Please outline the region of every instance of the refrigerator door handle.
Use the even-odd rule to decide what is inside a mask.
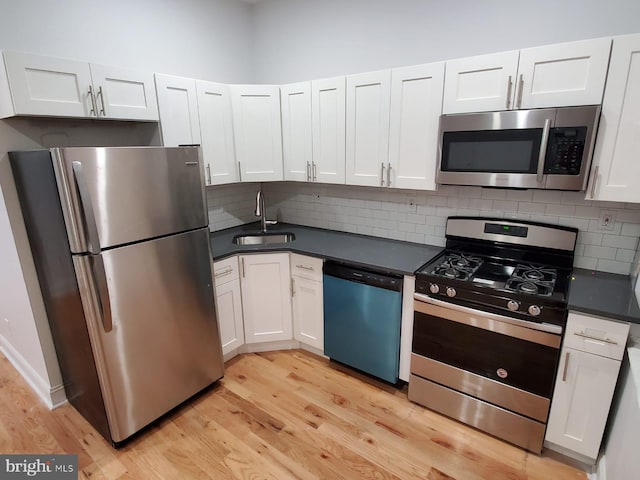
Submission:
[[[112,317],[110,298],[105,270],[102,255],[90,255],[91,273],[92,279],[95,286],[96,298],[102,319],[103,328],[106,333],[110,332],[113,328]]]
[[[82,207],[85,226],[89,237],[88,251],[93,254],[100,254],[100,244],[96,222],[92,202],[83,168],[82,163],[78,161],[72,161],[72,167],[77,187],[80,195],[80,199]]]

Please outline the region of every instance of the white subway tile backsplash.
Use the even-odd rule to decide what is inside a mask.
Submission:
[[[585,201],[583,192],[484,189],[479,187],[443,186],[436,192],[283,182],[263,184],[268,215],[283,221],[318,227],[443,246],[447,216],[482,216],[532,221],[569,226],[580,229],[574,264],[577,267],[602,270],[617,273],[629,272],[637,251],[640,234],[640,205]],[[256,192],[260,184],[236,184],[207,188],[210,228],[218,230],[257,220],[253,213]],[[600,229],[600,217],[603,210],[614,213],[616,221],[613,232]]]

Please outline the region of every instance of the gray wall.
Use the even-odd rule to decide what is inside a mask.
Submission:
[[[253,63],[253,81],[260,83],[285,83],[422,63],[574,40],[639,32],[640,4],[637,0],[538,0],[534,1],[492,0],[321,0],[266,0],[254,6]]]

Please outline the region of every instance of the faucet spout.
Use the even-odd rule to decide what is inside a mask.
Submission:
[[[277,221],[266,220],[266,213],[264,196],[262,191],[260,187],[257,193],[256,198],[256,205],[254,215],[261,218],[261,231],[265,234],[267,231],[267,225],[273,225],[277,224]]]

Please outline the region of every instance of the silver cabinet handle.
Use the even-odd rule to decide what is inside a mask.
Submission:
[[[233,270],[232,268],[228,268],[220,272],[214,274],[215,279],[216,278],[219,278],[230,274],[234,271]]]
[[[314,271],[314,269],[313,267],[300,264],[298,264],[297,263],[296,268],[299,268],[307,270]]]
[[[596,165],[594,171],[592,183],[591,188],[591,198],[593,199],[595,196],[596,186],[599,176],[599,165]]]
[[[317,181],[316,170],[316,163],[314,162],[312,162],[313,180],[315,182]]]
[[[307,182],[310,182],[311,180],[311,166],[310,162],[307,161]]]
[[[506,109],[510,109],[512,86],[513,86],[512,77],[510,74],[508,78],[507,96],[506,105]]]
[[[92,115],[97,116],[97,111],[96,102],[94,94],[92,85],[90,85],[88,91],[88,96],[90,97],[91,103],[91,108],[90,112]]]
[[[97,97],[101,98],[100,99],[101,106],[100,113],[104,116],[106,116],[105,107],[104,96],[102,87],[101,85],[98,89]]]
[[[241,169],[241,163],[242,162],[238,161],[238,181],[240,181],[242,180]]]
[[[570,352],[567,351],[565,355],[565,364],[564,364],[562,380],[564,382],[566,382],[566,378],[567,374]]]
[[[520,74],[519,79],[519,83],[518,98],[516,108],[520,109],[522,104],[522,99],[524,87],[524,83],[523,74]]]
[[[211,175],[211,168],[210,164],[207,164],[206,168],[207,174],[207,184],[210,185],[212,184]]]
[[[84,173],[82,163],[78,161],[72,161],[72,167],[76,184],[78,188],[83,214],[85,224],[88,237],[88,251],[93,254],[98,254],[101,252],[98,231],[90,193],[88,187]]]
[[[385,170],[384,162],[382,162],[381,165],[381,181],[380,185],[383,186],[384,186]]]
[[[391,167],[392,169],[390,162],[387,167],[387,185],[389,188],[390,184],[391,172]]]
[[[242,273],[242,277],[245,278],[245,263],[244,258],[241,258],[241,265]]]
[[[291,285],[290,283],[291,289],[291,296],[294,297],[295,295],[295,281],[293,277],[291,279]]]
[[[600,338],[588,335],[583,332],[574,332],[574,335],[587,339],[605,343],[613,345],[618,345],[618,342],[611,340],[607,338]]]
[[[551,123],[551,119],[547,118],[544,122],[543,133],[542,132],[541,142],[538,160],[537,173],[537,182],[541,183],[543,179],[544,169],[544,165],[546,157],[546,152],[548,144]]]

